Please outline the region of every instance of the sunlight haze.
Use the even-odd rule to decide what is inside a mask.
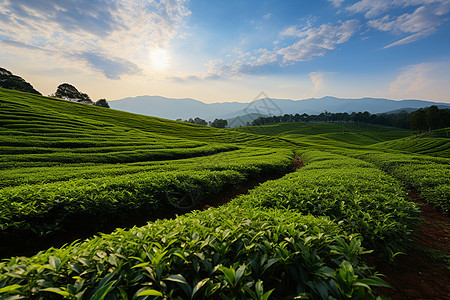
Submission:
[[[300,1],[217,1],[195,0],[128,1],[84,0],[79,1],[21,0],[0,0],[0,66],[26,79],[45,95],[53,94],[60,83],[69,82],[95,99],[104,98],[111,100],[142,95],[156,95],[175,98],[192,98],[207,102],[222,102],[226,101],[249,102],[261,91],[274,98],[301,99],[328,96],[352,98],[375,97],[394,99],[418,99],[450,103],[450,41],[450,0],[392,1],[367,0],[357,1],[342,0]]]

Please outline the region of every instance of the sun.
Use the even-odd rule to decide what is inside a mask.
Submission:
[[[167,50],[160,48],[151,51],[150,54],[151,63],[155,69],[160,70],[167,68],[169,66],[170,58],[169,54],[168,54]]]

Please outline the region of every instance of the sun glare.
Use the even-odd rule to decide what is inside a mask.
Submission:
[[[160,70],[167,68],[169,65],[170,58],[168,52],[165,50],[160,48],[151,51],[150,56],[151,62],[154,68]]]

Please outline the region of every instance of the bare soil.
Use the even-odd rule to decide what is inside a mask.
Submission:
[[[421,212],[419,216],[422,220],[415,230],[412,243],[407,255],[401,255],[396,257],[396,264],[391,264],[381,261],[375,261],[376,269],[387,277],[385,279],[394,289],[382,288],[376,290],[377,294],[397,300],[410,299],[429,299],[450,300],[450,267],[441,256],[450,255],[450,217],[425,202],[416,191],[411,191],[409,194],[411,200],[420,205]]]

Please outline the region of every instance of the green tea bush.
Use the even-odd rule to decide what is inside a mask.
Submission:
[[[267,299],[271,296],[276,297],[319,299],[370,299],[372,295],[370,286],[388,286],[363,263],[362,255],[367,252],[361,246],[361,239],[356,235],[349,235],[341,231],[340,227],[328,219],[302,215],[289,210],[248,210],[231,205],[219,208],[180,216],[173,220],[161,220],[142,227],[125,230],[118,229],[111,234],[94,237],[82,243],[78,242],[60,249],[50,249],[31,257],[14,257],[0,262],[0,297],[19,299],[143,299],[151,298],[188,299]]]
[[[22,186],[0,190],[0,206],[2,213],[0,220],[0,234],[13,230],[16,235],[20,232],[32,231],[42,236],[48,234],[64,230],[66,223],[70,220],[92,216],[98,220],[92,224],[93,230],[98,230],[104,227],[102,223],[115,219],[119,224],[121,219],[128,218],[137,212],[143,211],[149,214],[154,214],[162,210],[173,210],[177,212],[176,208],[198,204],[213,195],[239,184],[245,180],[242,175],[234,171],[205,171],[195,175],[190,172],[175,172],[143,173],[91,179],[84,179],[38,185]]]
[[[426,156],[372,152],[367,153],[353,152],[348,152],[347,154],[372,163],[391,175],[403,183],[409,188],[417,189],[426,199],[429,203],[441,209],[446,213],[450,213],[450,160],[447,158],[437,158]]]
[[[364,244],[392,256],[403,247],[411,232],[417,210],[414,204],[405,200],[406,193],[401,187],[399,183],[367,162],[330,153],[315,151],[307,151],[300,155],[307,164],[305,167],[278,180],[266,182],[246,195],[240,197],[233,202],[242,206],[272,208],[289,208],[307,214],[318,216],[328,216],[341,225],[343,229],[349,232],[361,234],[364,238]]]

